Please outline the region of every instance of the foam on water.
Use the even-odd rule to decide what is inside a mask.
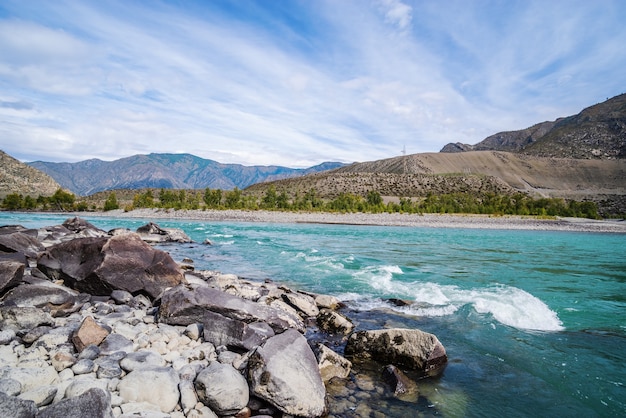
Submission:
[[[418,316],[443,316],[453,314],[464,305],[471,305],[475,311],[481,314],[490,315],[497,321],[503,324],[520,329],[548,331],[557,331],[563,329],[562,323],[555,312],[539,299],[524,290],[512,286],[496,285],[483,288],[463,289],[457,286],[449,285],[443,285],[431,282],[405,282],[394,280],[394,275],[402,275],[404,271],[400,267],[393,265],[386,265],[365,268],[353,274],[354,278],[360,282],[366,283],[375,291],[374,293],[383,297],[397,297],[409,299],[415,302],[412,305],[393,309]],[[370,310],[373,302],[369,300],[365,303]]]

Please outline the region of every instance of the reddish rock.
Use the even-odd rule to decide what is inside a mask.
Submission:
[[[109,335],[109,331],[97,324],[95,320],[92,317],[88,316],[83,321],[78,330],[77,329],[72,337],[72,341],[77,351],[82,352],[84,348],[90,345],[98,345]]]

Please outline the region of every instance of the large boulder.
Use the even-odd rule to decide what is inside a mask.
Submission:
[[[318,327],[322,330],[334,334],[338,334],[347,335],[351,333],[354,327],[353,323],[348,318],[336,311],[326,308],[322,308],[319,312],[316,319]]]
[[[107,232],[96,227],[84,219],[77,217],[66,219],[66,221],[61,225],[70,231],[76,234],[76,237],[94,237],[103,236],[107,235]]]
[[[114,416],[111,406],[111,398],[110,393],[98,388],[91,388],[80,395],[62,400],[41,410],[37,416],[37,418],[113,418]]]
[[[29,258],[36,259],[39,253],[45,250],[44,246],[39,242],[37,238],[30,233],[31,231],[18,226],[7,227],[0,227],[0,251],[11,253],[19,252],[24,254]]]
[[[71,288],[94,295],[110,295],[114,289],[125,290],[133,294],[144,294],[152,299],[156,298],[166,289],[184,282],[184,277],[178,265],[167,253],[153,248],[144,242],[134,233],[120,236],[106,237],[79,238],[52,246],[38,259],[38,268],[51,279],[61,279]]]
[[[152,367],[138,369],[131,372],[122,379],[118,385],[119,394],[126,403],[131,402],[146,402],[156,405],[160,408],[161,412],[168,413],[174,410],[179,401],[180,393],[178,386],[180,381],[179,375],[170,367]]]
[[[253,322],[249,324],[239,320],[229,318],[217,313],[208,311],[204,313],[203,322],[203,332],[204,340],[212,343],[217,346],[223,345],[234,348],[249,350],[261,344],[269,338],[275,335],[273,330],[266,322]]]
[[[416,329],[385,329],[381,330],[360,331],[350,335],[345,350],[346,355],[351,355],[356,359],[372,359],[387,364],[391,364],[422,372],[426,374],[435,374],[441,370],[448,360],[445,349],[435,335]]]
[[[317,357],[319,370],[323,381],[327,382],[334,378],[346,379],[350,373],[352,365],[351,362],[324,345],[320,343],[317,347]]]
[[[22,280],[26,266],[24,255],[19,253],[14,253],[12,254],[0,254],[0,294],[6,290],[18,285]],[[24,261],[19,259],[23,257]],[[13,254],[17,256],[16,258]]]
[[[69,288],[50,282],[50,281],[27,276],[28,283],[23,283],[9,291],[2,299],[1,305],[8,306],[26,307],[31,306],[41,308],[49,312],[55,317],[66,316],[80,309],[89,298],[89,295],[81,294]]]
[[[20,418],[35,418],[37,415],[37,408],[34,401],[29,400],[25,400],[12,396],[7,395],[0,391],[0,409],[3,417]]]
[[[244,377],[234,368],[230,365],[217,362],[212,362],[209,366],[202,370],[197,376],[194,383],[199,400],[209,407],[219,415],[232,415],[237,413],[247,405],[249,400],[249,391],[247,383]]]
[[[267,401],[285,413],[297,416],[316,417],[322,416],[326,412],[325,397],[326,392],[314,354],[309,346],[305,337],[295,330],[288,330],[283,333],[275,336],[267,340],[264,345],[258,348],[251,354],[248,364],[248,375],[251,391],[254,395]]]
[[[139,227],[136,231],[145,242],[152,243],[177,242],[178,243],[188,243],[192,242],[191,238],[180,229],[174,228],[162,228],[155,223],[151,222],[143,226]]]
[[[297,315],[291,315],[281,310],[259,303],[228,294],[220,290],[208,287],[180,285],[165,292],[162,297],[158,315],[160,322],[176,325],[186,325],[205,322],[206,312],[213,312],[228,318],[250,324],[256,322],[265,322],[277,333],[282,332],[290,328],[295,328],[304,333],[304,324]]]

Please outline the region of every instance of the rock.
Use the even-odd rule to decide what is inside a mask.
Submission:
[[[181,243],[190,243],[193,241],[181,229],[169,228],[162,228],[158,225],[152,222],[150,222],[143,226],[139,227],[136,231],[143,240],[150,243],[176,242]]]
[[[15,330],[11,329],[0,330],[0,345],[6,345],[10,343],[16,337],[16,333]]]
[[[0,306],[0,329],[11,329],[15,331],[28,330],[41,325],[54,325],[54,321],[50,314],[35,307],[26,307]]]
[[[165,366],[165,361],[158,353],[148,350],[140,350],[140,351],[128,353],[121,361],[120,365],[125,371],[130,372],[144,368],[161,367]]]
[[[30,277],[29,283],[24,283],[10,290],[2,299],[2,305],[7,306],[14,306],[25,307],[29,306],[41,308],[49,312],[54,317],[66,316],[79,310],[88,300],[88,295],[82,294],[63,286],[44,280]]]
[[[180,393],[178,387],[180,380],[179,376],[172,368],[162,367],[153,367],[132,371],[121,380],[118,385],[119,394],[123,398],[125,402],[147,402],[158,406],[162,412],[168,413],[174,410],[179,401]]]
[[[18,397],[21,399],[33,401],[37,407],[45,406],[51,403],[57,393],[57,387],[50,385],[43,385],[21,393]]]
[[[98,346],[109,335],[109,331],[98,324],[96,322],[91,316],[86,316],[83,321],[72,337],[72,341],[77,351],[82,352],[86,347],[91,345]]]
[[[75,218],[70,218],[63,222],[62,226],[68,230],[78,235],[75,237],[94,237],[103,236],[107,235],[107,232],[103,231],[87,221],[79,217],[73,217]]]
[[[435,374],[441,371],[447,360],[445,349],[435,335],[415,329],[387,329],[383,330],[360,331],[350,335],[345,350],[346,355],[351,355],[358,359],[372,359],[383,363],[396,365],[419,371],[426,374]]]
[[[31,259],[36,259],[39,253],[44,251],[45,247],[34,236],[30,235],[28,230],[22,230],[4,234],[0,232],[0,251],[11,253],[22,253],[27,257]]]
[[[123,336],[119,334],[109,334],[103,341],[99,346],[101,355],[108,355],[112,354],[116,352],[122,352],[129,353],[133,351],[133,342]]]
[[[338,308],[341,304],[339,300],[336,297],[328,295],[315,295],[315,302],[319,309],[325,308],[334,310]]]
[[[201,324],[193,323],[195,324],[190,324],[184,329],[183,334],[192,340],[198,340],[203,333],[203,325]]]
[[[0,294],[6,290],[16,286],[21,283],[24,273],[25,263],[18,261],[8,259],[3,259],[3,257],[0,257]]]
[[[319,311],[314,299],[310,296],[304,294],[291,292],[289,293],[284,293],[282,297],[284,301],[296,309],[304,318],[311,317],[315,317],[318,315]]]
[[[323,381],[326,382],[335,377],[343,379],[347,378],[351,372],[352,363],[329,348],[322,344],[318,344],[318,350],[317,357],[319,370]]]
[[[203,324],[203,332],[204,340],[212,343],[217,346],[222,345],[249,350],[256,346],[260,345],[266,340],[274,335],[274,332],[270,326],[263,322],[254,322],[249,324],[235,319],[231,319],[217,313],[209,311],[204,313]]]
[[[249,391],[247,383],[243,376],[230,365],[216,362],[212,362],[209,366],[200,372],[196,378],[194,383],[199,400],[209,407],[219,415],[231,415],[236,413],[247,405],[249,398]]]
[[[285,413],[298,416],[317,417],[322,416],[325,412],[325,390],[315,356],[308,344],[305,337],[295,330],[291,329],[269,339],[250,356],[248,367],[248,376],[250,384],[250,389],[253,394],[267,401]]]
[[[95,388],[91,388],[80,395],[62,400],[45,408],[38,413],[37,418],[113,418],[114,416],[111,407],[111,397],[109,393],[101,389]]]
[[[132,300],[133,296],[130,292],[123,290],[113,290],[110,295],[112,299],[117,303],[115,304],[127,304]]]
[[[95,388],[100,389],[104,391],[108,391],[108,383],[106,380],[96,379],[89,375],[76,377],[66,388],[65,393],[66,398],[72,398],[81,395],[91,389]]]
[[[383,370],[382,376],[384,381],[389,384],[396,397],[407,402],[417,402],[419,395],[418,387],[416,383],[405,375],[400,369],[393,365],[387,365]]]
[[[12,379],[21,383],[22,387],[22,393],[27,392],[40,386],[48,385],[52,385],[58,381],[58,374],[52,366],[40,367],[5,367],[0,368],[0,379]]]
[[[322,308],[316,318],[318,326],[321,330],[334,334],[338,334],[349,335],[353,330],[354,326],[350,320],[338,312],[326,308]]]
[[[20,394],[22,390],[22,386],[20,382],[16,380],[8,378],[0,379],[0,391],[10,396],[16,396]]]
[[[81,375],[91,373],[95,370],[95,364],[93,360],[89,359],[79,359],[71,368],[71,369],[75,375]]]
[[[52,246],[39,258],[37,266],[41,271],[53,280],[61,279],[68,287],[94,295],[110,295],[113,289],[125,290],[133,294],[144,294],[153,299],[157,297],[166,289],[184,282],[183,274],[173,259],[167,253],[150,247],[136,233],[121,236],[88,238],[79,238]]]
[[[97,370],[96,374],[98,379],[113,379],[118,378],[122,376],[123,372],[119,364],[119,360],[117,358],[110,356],[100,357],[93,362],[97,365]]]
[[[94,345],[88,345],[81,351],[78,357],[79,361],[80,359],[84,359],[95,360],[100,354],[100,349],[98,346]]]
[[[51,356],[50,361],[55,370],[58,372],[71,367],[76,363],[77,359],[71,354],[67,352],[62,351],[58,351]]]
[[[198,400],[194,385],[194,381],[197,374],[195,369],[191,365],[186,365],[180,369],[179,373],[180,381],[179,385],[180,397],[180,403],[184,413],[188,415],[198,402]]]
[[[176,325],[188,325],[194,323],[202,323],[206,312],[210,311],[226,317],[247,323],[258,322],[265,322],[276,332],[281,332],[291,327],[296,327],[299,331],[304,332],[304,325],[300,319],[275,308],[230,295],[214,288],[179,285],[165,292],[162,297],[158,317],[160,322]]]
[[[38,411],[34,402],[29,400],[25,400],[0,392],[0,411],[2,412],[2,416],[9,418],[35,418]]]

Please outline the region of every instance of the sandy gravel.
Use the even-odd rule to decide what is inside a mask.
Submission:
[[[166,219],[181,219],[215,221],[257,222],[268,223],[311,223],[423,227],[497,229],[570,231],[593,232],[626,233],[626,221],[618,220],[593,220],[577,218],[540,219],[532,217],[510,216],[417,214],[383,213],[379,214],[357,213],[340,214],[336,213],[257,211],[229,210],[174,210],[152,209],[138,209],[127,212],[120,210],[105,212],[91,213],[87,216],[100,216],[124,218],[141,218],[149,220]],[[76,216],[85,216],[85,213],[77,213]]]

